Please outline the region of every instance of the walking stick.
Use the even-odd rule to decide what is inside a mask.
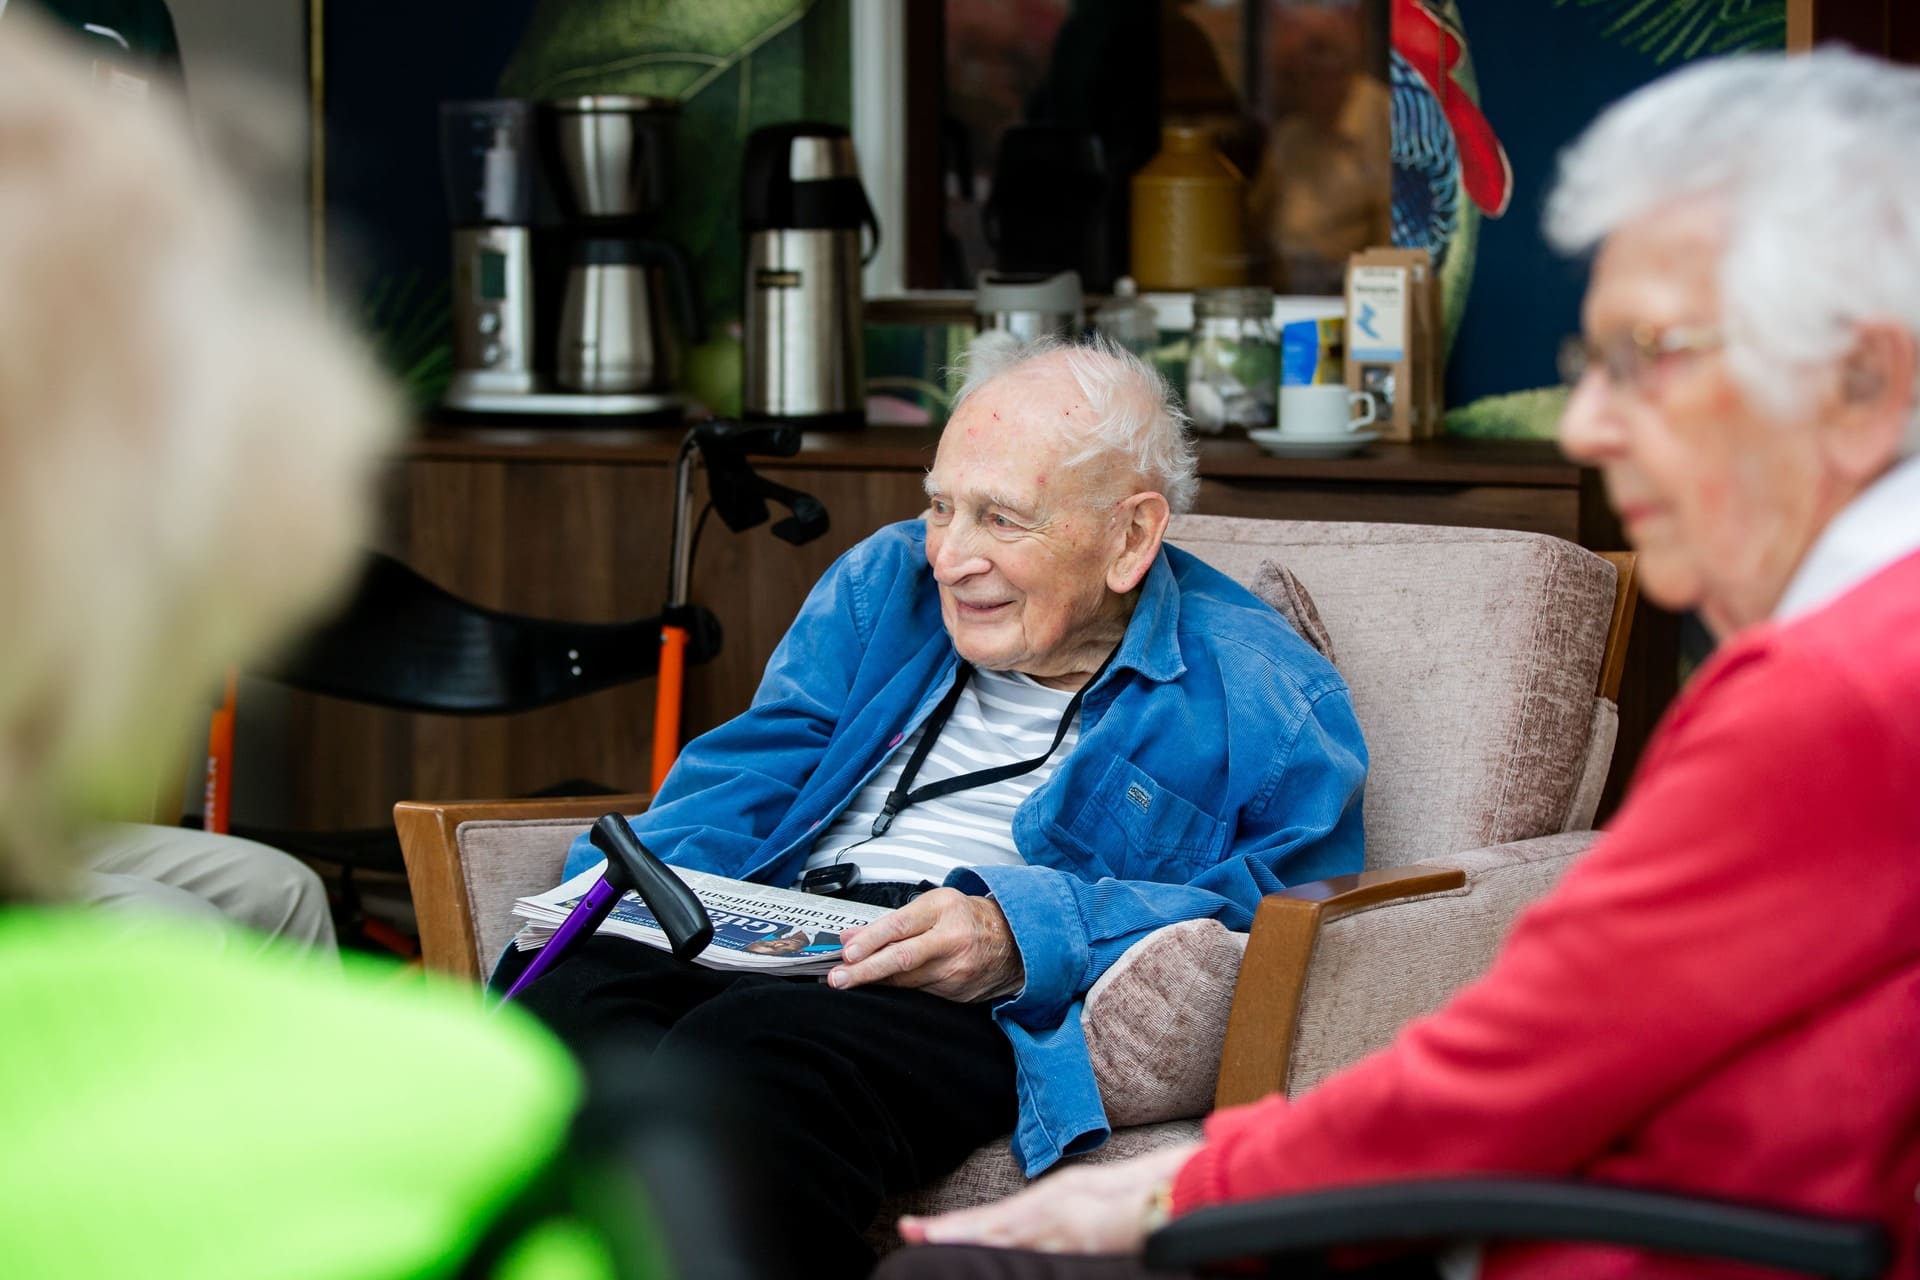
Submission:
[[[589,839],[608,859],[602,878],[581,898],[551,938],[509,988],[500,1002],[511,1002],[523,989],[558,965],[602,923],[624,893],[636,891],[667,937],[674,957],[689,961],[705,949],[713,937],[714,925],[696,895],[638,840],[622,815],[610,812],[594,822]]]

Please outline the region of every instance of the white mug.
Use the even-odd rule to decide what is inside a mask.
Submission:
[[[1377,400],[1368,391],[1350,390],[1342,384],[1285,385],[1279,388],[1278,430],[1289,435],[1333,436],[1357,431],[1377,420]],[[1364,401],[1364,411],[1356,416],[1352,406]]]

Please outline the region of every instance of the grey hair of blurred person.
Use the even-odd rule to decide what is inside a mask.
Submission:
[[[1616,229],[1671,204],[1703,198],[1727,218],[1727,239],[1718,277],[1730,373],[1754,402],[1784,416],[1804,410],[1812,373],[1851,349],[1854,324],[1890,319],[1920,336],[1920,167],[1914,153],[1920,134],[1920,73],[1834,47],[1803,54],[1739,56],[1702,62],[1655,83],[1608,109],[1564,154],[1546,212],[1546,235],[1562,253],[1589,252]],[[1920,449],[1919,411],[1902,441],[1904,454]]]
[[[253,659],[342,583],[370,526],[373,469],[398,432],[399,408],[366,352],[320,314],[295,272],[268,266],[246,208],[197,148],[180,103],[160,91],[137,103],[106,93],[63,39],[21,13],[0,22],[0,611],[0,901],[60,894],[73,867],[75,826],[94,816],[137,816],[226,668]]]
[[[1053,335],[1023,343],[1001,332],[990,331],[975,338],[964,365],[964,381],[953,403],[954,414],[981,386],[1039,360],[1059,355],[1093,412],[1093,423],[1081,433],[1082,449],[1063,460],[1068,467],[1109,455],[1127,458],[1135,471],[1166,498],[1172,514],[1190,512],[1198,491],[1197,452],[1187,429],[1187,419],[1164,376],[1134,353],[1097,334],[1076,343]]]

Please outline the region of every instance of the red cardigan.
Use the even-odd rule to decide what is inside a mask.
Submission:
[[[1884,1220],[1897,1241],[1897,1276],[1917,1274],[1920,1178],[1920,554],[1899,561],[1815,613],[1741,633],[1704,666],[1669,712],[1609,833],[1519,920],[1489,972],[1437,1012],[1409,1025],[1392,1044],[1291,1103],[1278,1096],[1216,1114],[1175,1184],[1175,1211],[1282,1192],[1438,1173],[1557,1173]],[[1757,1272],[1609,1247],[1491,1245],[1481,1274],[1490,1279],[1749,1275]]]

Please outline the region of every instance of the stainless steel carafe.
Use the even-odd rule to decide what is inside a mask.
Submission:
[[[860,183],[854,150],[846,129],[834,125],[799,123],[762,127],[748,138],[743,167],[742,224],[746,236],[743,415],[759,419],[805,419],[821,426],[864,424],[863,319],[860,276],[862,227],[870,228],[876,248],[880,231]]]
[[[681,254],[664,242],[614,237],[582,239],[575,247],[560,316],[554,380],[565,390],[590,394],[648,393],[669,390],[678,380],[685,344],[697,334],[689,273]]]

